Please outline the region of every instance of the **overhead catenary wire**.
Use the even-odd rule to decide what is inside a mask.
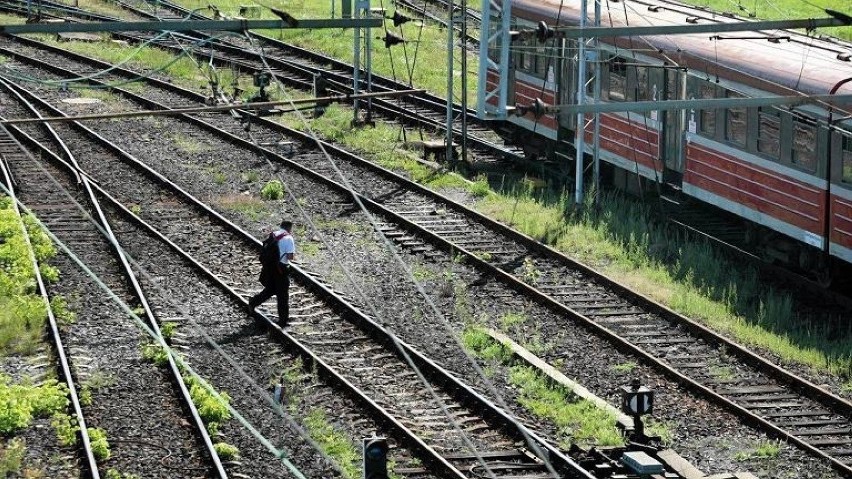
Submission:
[[[300,425],[289,416],[279,404],[275,402],[271,394],[253,380],[237,361],[223,350],[225,349],[207,334],[204,328],[193,319],[194,315],[182,304],[170,299],[171,295],[159,285],[159,280],[153,275],[119,244],[115,244],[116,248],[127,258],[129,263],[143,276],[162,297],[164,302],[179,312],[194,329],[237,373],[244,380],[252,387],[262,402],[269,403],[275,412],[280,416],[304,439],[310,444],[331,464],[337,465],[332,459],[323,453],[321,448]],[[94,220],[83,205],[78,202],[70,193],[67,188],[58,181],[55,176],[33,158],[31,159],[40,171],[46,175],[51,184],[67,198],[69,204],[74,205],[103,236],[109,237],[104,227]],[[97,286],[107,292],[113,300],[118,298],[100,278],[95,275],[88,268],[72,251],[50,232],[49,228],[39,221],[39,226],[47,232],[53,241],[75,262],[79,265],[84,272],[94,280]],[[126,312],[130,311],[131,318],[138,322],[142,321],[122,300],[118,299],[117,303]],[[160,338],[143,323],[143,330],[155,339]],[[87,177],[90,181],[95,182],[85,171],[76,171],[79,175]],[[273,453],[277,456],[286,459],[286,455],[282,456],[280,451],[276,449]],[[177,352],[169,351],[174,356],[178,356]],[[109,194],[104,192],[108,198],[113,199]],[[57,161],[65,162],[57,157]],[[214,391],[217,398],[221,399]],[[250,431],[254,430],[253,426]]]
[[[24,212],[33,216],[37,224],[60,250],[68,256],[107,296],[114,303],[141,329],[153,340],[159,343],[161,338],[115,293],[66,245],[44,224],[37,217],[35,213],[20,200],[16,198],[18,205]],[[228,408],[233,417],[244,427],[268,450],[281,460],[284,465],[299,479],[306,479],[305,475],[290,461],[285,452],[277,448],[264,436],[237,410],[222,398],[221,394],[217,391],[183,359],[180,353],[165,345],[165,349],[186,372],[199,382],[205,390]],[[6,185],[0,182],[0,188],[2,192],[12,197],[10,192]],[[192,317],[188,312],[184,311],[188,319]],[[83,207],[74,200],[78,207]],[[100,225],[94,225],[100,229]],[[314,447],[320,447],[314,443]],[[138,269],[139,264],[135,263]],[[60,188],[65,189],[60,184]]]
[[[457,421],[448,409],[427,379],[397,340],[396,335],[392,335],[394,346],[401,354],[408,365],[412,368],[435,402],[461,436],[466,445],[477,458],[478,462],[489,472],[492,478],[496,479],[496,475],[488,467],[486,463]],[[312,230],[321,240],[332,255],[333,260],[340,266],[343,272],[376,319],[381,320],[382,316],[374,304],[374,296],[366,295],[347,267],[337,256],[318,228],[314,224],[309,215],[300,204],[291,188],[283,177],[279,179],[291,198],[302,216],[310,226]],[[331,156],[301,113],[297,111],[301,121],[306,125],[308,132],[344,183],[352,195],[353,199],[368,219],[374,229],[384,241],[385,246],[396,256],[393,245],[384,234],[378,226],[375,219],[363,205],[354,189],[339,169]],[[267,62],[262,45],[256,46],[249,35],[247,35],[253,48],[259,49],[263,63],[267,70],[272,71]],[[263,153],[264,158],[268,165],[274,170],[274,166],[269,158]],[[381,323],[390,324],[386,320]],[[252,143],[258,143],[252,138]],[[278,81],[277,76],[272,76]]]
[[[449,323],[425,291],[420,283],[399,255],[394,245],[381,230],[373,216],[360,200],[356,191],[335,162],[315,133],[307,120],[300,112],[296,112],[306,129],[343,183],[350,191],[355,202],[368,219],[373,227],[396,262],[415,286],[418,292],[425,300],[449,335],[469,362],[498,402],[506,411],[510,410],[492,383],[487,377],[476,362],[464,349]],[[433,396],[437,398],[437,404],[455,428],[461,430],[461,436],[465,441],[473,454],[477,456],[477,460],[487,470],[491,471],[482,457],[469,440],[454,418],[426,380],[419,368],[412,364],[413,369]],[[374,304],[374,299],[367,296],[342,263],[344,274],[377,318],[381,317]],[[535,451],[538,457],[542,458],[548,470],[554,477],[558,477],[556,470],[550,463],[538,444],[527,436],[526,441],[531,449]],[[397,343],[395,334],[394,341],[409,364],[413,363],[403,348]],[[263,54],[263,47],[260,46],[261,58],[267,70],[272,71]],[[298,201],[294,201],[297,207],[304,216],[308,218]],[[319,230],[312,225],[315,232],[319,234]],[[271,166],[271,162],[267,157],[267,161]],[[277,77],[273,75],[277,82]]]

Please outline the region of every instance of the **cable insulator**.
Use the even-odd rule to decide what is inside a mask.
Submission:
[[[536,98],[536,99],[532,107],[532,111],[536,119],[541,118],[546,112],[549,106],[548,104],[544,102],[541,98]]]
[[[390,48],[392,46],[406,42],[403,39],[389,32],[387,32],[383,40],[386,48]]]
[[[549,39],[553,38],[555,35],[555,31],[551,28],[542,20],[538,25],[536,31],[536,36],[540,42],[544,42]]]
[[[413,20],[411,17],[406,16],[397,11],[396,10],[394,14],[391,18],[395,27],[399,27],[401,25],[409,22]]]

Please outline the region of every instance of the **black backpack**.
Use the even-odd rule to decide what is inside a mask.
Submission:
[[[276,267],[280,261],[280,253],[278,245],[279,240],[288,235],[286,231],[276,236],[274,232],[271,232],[263,242],[261,252],[259,256],[259,260],[264,267]]]

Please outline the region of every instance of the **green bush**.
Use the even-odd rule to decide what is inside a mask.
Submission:
[[[198,380],[190,376],[184,378],[185,383],[189,388],[190,396],[202,419],[206,423],[209,434],[215,434],[218,430],[218,423],[230,419],[231,415],[228,406],[230,397],[224,392],[219,394],[220,398],[210,393]]]
[[[6,447],[0,450],[0,477],[14,477],[21,469],[25,452],[25,445],[23,439],[15,438],[10,441]]]
[[[475,197],[479,198],[484,197],[489,195],[491,191],[486,175],[479,175],[476,179],[469,187],[470,193]]]
[[[67,388],[64,384],[60,384],[55,380],[49,380],[39,386],[13,384],[8,376],[0,375],[0,434],[8,434],[27,427],[34,417],[45,417],[65,411],[69,402],[67,398]]]
[[[107,440],[106,433],[102,428],[88,428],[87,431],[89,436],[93,454],[97,461],[106,461],[111,457],[111,453],[109,444]]]
[[[18,217],[11,202],[6,196],[0,200],[0,355],[11,354],[29,355],[38,349],[44,331],[43,327],[47,316],[45,306],[40,295],[36,294],[36,283],[28,245],[21,226],[22,220],[26,227],[34,255],[41,263],[40,270],[47,281],[55,281],[58,277],[58,271],[45,263],[55,255],[55,250],[48,236],[40,229],[32,216]]]
[[[239,449],[236,447],[227,443],[222,442],[214,444],[214,449],[218,455],[222,460],[231,460],[236,458],[239,454]]]
[[[164,366],[168,361],[168,355],[165,349],[158,344],[151,343],[142,344],[141,351],[142,357],[158,366]]]
[[[139,479],[138,475],[127,473],[122,473],[117,470],[113,468],[109,468],[106,473],[106,479]]]
[[[164,322],[161,328],[161,333],[163,338],[168,342],[172,339],[177,329],[177,323],[173,322]]]
[[[63,446],[72,446],[77,444],[77,432],[79,428],[76,417],[62,413],[55,413],[51,421],[51,424],[54,428],[57,434],[58,439]]]
[[[283,185],[280,181],[276,179],[268,182],[261,190],[261,197],[266,200],[276,200],[284,198],[284,190]]]
[[[50,301],[51,308],[56,319],[61,324],[73,324],[76,320],[76,313],[68,309],[66,300],[61,296],[56,295]]]

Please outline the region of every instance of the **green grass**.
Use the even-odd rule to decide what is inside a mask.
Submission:
[[[523,313],[507,313],[501,317],[499,321],[502,329],[507,330],[516,325],[524,324],[529,318]]]
[[[552,383],[532,368],[521,366],[513,366],[510,370],[509,383],[519,389],[519,402],[534,415],[551,420],[559,428],[561,445],[566,448],[572,443],[602,446],[615,446],[624,444],[624,440],[616,427],[616,420],[615,416],[587,401],[581,399],[567,389]]]
[[[378,122],[374,128],[352,127],[353,110],[345,105],[333,104],[327,108],[326,113],[321,117],[311,121],[310,126],[320,137],[358,151],[377,163],[384,167],[403,171],[407,176],[420,183],[435,188],[469,188],[470,184],[458,175],[438,171],[418,161],[421,155],[420,151],[409,148],[400,136],[400,129]],[[305,124],[293,114],[285,114],[278,121],[294,129],[305,130]]]
[[[230,94],[235,83],[244,91],[243,96],[247,98],[257,89],[253,87],[251,77],[225,68],[212,68],[204,62],[198,62],[185,56],[177,56],[166,50],[154,47],[127,46],[119,43],[105,41],[96,43],[75,41],[61,42],[49,37],[37,37],[40,41],[77,53],[90,56],[111,63],[120,64],[124,67],[139,70],[155,71],[162,75],[170,77],[177,85],[190,89],[209,91],[209,82],[214,78],[220,88]],[[138,83],[124,83],[115,85],[133,91],[137,91],[143,87]],[[278,88],[271,88],[270,93],[271,99],[278,99]],[[87,95],[92,96],[92,92],[98,89],[85,89]]]
[[[264,185],[260,191],[260,195],[262,199],[267,200],[278,200],[284,198],[285,194],[283,185],[281,181],[277,179],[275,179],[268,182]]]
[[[581,399],[568,389],[554,383],[534,369],[526,366],[512,365],[512,355],[509,350],[494,340],[483,330],[477,327],[469,327],[462,332],[461,339],[465,348],[483,360],[494,361],[510,367],[508,381],[518,392],[518,402],[534,415],[551,421],[558,427],[560,444],[566,448],[572,443],[589,444],[604,446],[622,445],[624,441],[616,427],[616,418],[608,412],[597,407],[591,402]]]
[[[252,220],[259,220],[266,211],[266,207],[262,201],[255,197],[244,195],[227,195],[220,197],[217,201],[217,205],[224,209],[237,212],[247,217]]]
[[[124,10],[118,6],[113,2],[106,0],[60,0],[56,3],[61,3],[72,6],[78,6],[78,7],[92,12],[115,17],[121,17],[127,13]]]
[[[447,92],[447,73],[446,32],[434,26],[428,25],[423,29],[422,37],[418,35],[419,28],[413,21],[401,27],[405,39],[419,41],[419,49],[413,77],[413,84],[442,96]],[[291,30],[259,32],[351,63],[353,58],[353,30],[319,30]],[[381,75],[407,82],[408,78],[405,54],[401,45],[392,47],[389,54],[382,41],[373,40],[373,70]],[[262,4],[284,10],[298,18],[329,18],[331,14],[331,2],[327,0],[306,0],[295,2],[284,0],[271,0]],[[246,3],[242,0],[220,0],[213,3],[226,15],[237,15],[240,6]],[[208,0],[179,0],[176,2],[188,8],[207,8]],[[468,68],[471,73],[470,78],[475,78],[478,64],[478,55],[468,53]],[[458,80],[460,63],[457,58],[454,91],[457,99],[461,98],[461,86]],[[476,80],[469,81],[468,96],[470,103],[476,100]],[[413,64],[414,52],[418,47],[418,43],[407,44],[409,65]],[[392,33],[399,35],[399,29],[393,27],[392,21],[386,21],[386,26]],[[262,18],[277,18],[267,9],[263,9]],[[391,4],[386,2],[387,16],[393,16]],[[372,37],[383,37],[383,32],[374,29]],[[338,3],[337,16],[341,15]],[[202,14],[211,15],[208,10]],[[460,49],[456,48],[456,57]]]
[[[334,459],[341,469],[345,478],[350,479],[356,479],[362,476],[361,459],[359,450],[345,434],[334,428],[330,421],[321,409],[313,409],[304,417],[304,423],[309,434],[319,445],[323,452]]]
[[[631,362],[626,362],[614,365],[610,368],[614,371],[620,374],[627,374],[633,371],[637,366],[636,362],[629,361]]]
[[[734,455],[734,459],[738,461],[743,461],[751,459],[769,459],[776,458],[780,453],[782,445],[781,441],[765,440],[760,440],[753,449],[738,452]]]
[[[731,12],[743,17],[753,15],[757,18],[764,19],[791,19],[820,18],[828,16],[821,9],[831,9],[848,14],[852,14],[852,8],[847,0],[810,0],[806,2],[799,0],[774,0],[770,2],[759,0],[682,0],[687,4],[705,7],[721,12]],[[852,27],[838,27],[834,28],[819,29],[818,33],[832,35],[849,40],[852,39]]]
[[[36,294],[35,285],[35,277],[26,240],[21,228],[21,221],[8,198],[4,197],[0,199],[0,355],[27,355],[35,352],[41,344],[47,313],[44,303],[40,295]],[[46,264],[55,253],[55,249],[47,236],[37,226],[33,218],[26,217],[22,220],[26,226],[35,255],[41,265],[40,269],[46,281],[58,279],[58,271]],[[55,300],[54,304],[63,318],[69,318],[62,300]]]
[[[170,135],[170,139],[179,150],[188,153],[198,153],[211,150],[210,145],[205,144],[198,140],[188,135],[177,132]]]
[[[347,479],[357,479],[362,477],[362,461],[360,448],[348,437],[346,433],[334,425],[333,419],[329,418],[323,410],[316,408],[310,408],[301,420],[311,438],[318,444],[323,453],[332,458]],[[307,376],[301,358],[297,358],[293,363],[283,370],[278,376],[287,389],[285,396],[291,410],[295,413],[300,403]],[[394,479],[401,479],[401,477],[393,472],[394,464],[390,459],[388,465],[389,478]],[[316,370],[311,376],[316,377]]]
[[[852,378],[852,327],[848,324],[824,325],[794,314],[794,305],[789,296],[762,286],[756,271],[730,261],[707,243],[684,240],[663,226],[654,224],[647,209],[640,203],[616,193],[603,194],[598,207],[575,208],[569,195],[559,192],[545,192],[522,186],[489,196],[475,206],[478,211],[509,225],[593,267],[635,290],[713,328],[748,346],[764,348],[781,357],[783,361],[796,362],[846,378]],[[535,280],[534,266],[525,262],[521,274],[528,280]]]

